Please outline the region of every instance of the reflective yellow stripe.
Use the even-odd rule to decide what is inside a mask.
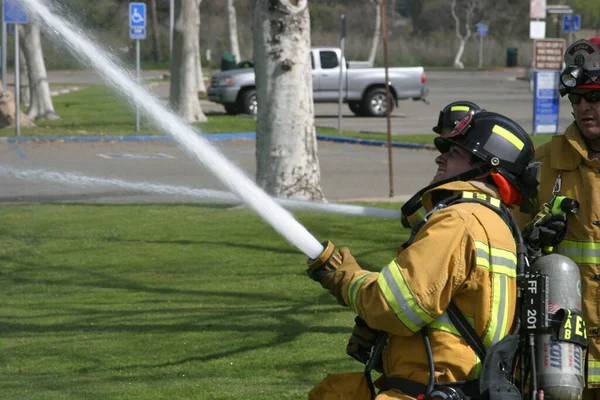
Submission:
[[[483,193],[473,192],[466,192],[466,191],[462,193],[462,198],[467,199],[474,199],[484,201],[497,208],[500,208],[502,202],[498,199],[490,196]]]
[[[456,111],[467,111],[467,112],[471,109],[467,106],[452,106],[450,110],[451,112]]]
[[[600,384],[600,360],[588,360],[588,364],[587,369],[588,373],[587,378],[588,383],[595,384]]]
[[[394,259],[389,265],[383,268],[378,278],[377,282],[386,301],[400,321],[411,331],[416,332],[434,320],[420,305],[408,286],[397,262]]]
[[[581,242],[569,240],[563,240],[557,247],[557,252],[570,258],[576,263],[581,264],[600,264],[600,242]]]
[[[512,278],[516,278],[516,269],[517,259],[515,254],[507,250],[493,247],[492,246],[490,255],[490,246],[483,242],[479,241],[475,241],[477,260],[477,265],[490,270],[490,272],[506,275]]]
[[[520,150],[522,150],[524,146],[524,145],[523,141],[522,141],[512,133],[506,129],[500,126],[496,125],[492,128],[492,132],[504,138]]]
[[[357,306],[356,302],[359,291],[365,279],[374,273],[367,273],[353,279],[350,284],[348,289],[349,305],[357,314],[360,314],[360,311]]]
[[[488,324],[483,337],[484,346],[487,348],[501,340],[506,335],[508,328],[508,289],[508,277],[501,274],[493,274],[492,291],[492,310]]]

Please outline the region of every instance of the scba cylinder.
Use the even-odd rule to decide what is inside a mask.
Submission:
[[[584,348],[578,344],[554,339],[552,333],[536,334],[536,361],[538,388],[544,390],[545,400],[581,400],[584,384]],[[582,307],[581,292],[581,281],[578,265],[564,255],[552,254],[538,258],[532,265],[532,269],[539,271],[548,276],[548,316],[551,320],[555,313],[561,309],[575,310],[580,311]],[[579,327],[573,326],[574,331]],[[585,325],[579,328],[584,330]]]

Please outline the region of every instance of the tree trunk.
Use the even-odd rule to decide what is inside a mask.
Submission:
[[[170,70],[171,79],[170,92],[170,105],[187,123],[207,121],[206,117],[202,111],[198,95],[198,70],[197,51],[199,34],[197,25],[199,9],[197,1],[183,0],[175,0],[175,22],[173,42],[173,55]]]
[[[368,61],[371,67],[373,66],[375,61],[377,50],[380,42],[381,32],[381,0],[376,0],[375,6],[376,10],[376,21],[375,28],[371,50]]]
[[[23,48],[27,64],[30,90],[30,104],[26,114],[31,120],[44,119],[49,120],[60,119],[54,109],[48,81],[42,48],[39,21],[31,17],[29,23],[24,25],[18,30]]]
[[[460,69],[464,69],[464,65],[461,60],[463,55],[466,42],[466,40],[462,38],[458,39],[460,40],[459,48],[455,56],[454,63],[454,67]]]
[[[149,0],[149,5],[150,13],[152,20],[152,30],[153,50],[155,62],[160,63],[162,62],[162,58],[160,46],[160,28],[158,20],[157,7],[156,0]]]
[[[464,25],[465,29],[465,35],[461,34],[461,20],[457,14],[456,0],[452,0],[451,7],[451,14],[455,23],[455,33],[460,42],[458,50],[454,60],[454,68],[464,69],[464,65],[461,61],[466,43],[471,36],[471,20],[477,4],[477,0],[473,0],[468,3],[466,7],[462,6],[461,8],[465,15]]]
[[[202,66],[201,56],[200,39],[199,35],[200,31],[201,18],[200,11],[200,7],[202,0],[197,0],[198,11],[196,24],[197,26],[198,33],[196,47],[196,53],[195,58],[197,61],[197,70],[198,92],[206,95],[207,90],[204,81]]]
[[[230,49],[231,54],[235,55],[236,62],[242,62],[241,58],[238,40],[237,24],[236,11],[234,3],[234,0],[227,0],[228,10],[229,29]]]
[[[310,55],[310,22],[308,8],[308,0],[254,0],[254,52],[258,106],[256,150],[257,162],[257,183],[269,194],[280,197],[313,200],[323,200],[324,196],[320,184],[320,171],[314,122],[314,112]]]

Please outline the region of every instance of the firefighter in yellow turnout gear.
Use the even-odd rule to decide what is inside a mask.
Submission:
[[[581,293],[583,301],[583,311],[587,326],[588,343],[586,388],[583,399],[600,399],[600,200],[600,37],[587,40],[580,40],[572,44],[567,50],[564,57],[566,68],[561,75],[561,95],[567,95],[571,103],[575,120],[567,129],[564,135],[554,136],[551,141],[536,150],[536,160],[542,162],[540,177],[539,196],[537,203],[539,207],[560,195],[578,200],[581,208],[578,213],[567,217],[568,231],[554,232],[559,236],[566,235],[563,241],[554,248],[556,252],[569,257],[579,265],[581,277]]]
[[[448,312],[458,309],[475,331],[486,351],[501,341],[510,332],[515,314],[516,299],[517,249],[513,231],[516,226],[505,205],[519,203],[536,194],[536,181],[527,168],[533,157],[533,146],[529,137],[523,129],[511,120],[499,114],[483,111],[467,114],[448,137],[437,137],[435,143],[441,154],[436,160],[438,171],[431,184],[413,197],[403,209],[422,205],[428,214],[420,229],[415,228],[409,242],[394,260],[377,273],[362,269],[347,248],[336,249],[329,242],[319,258],[309,261],[308,274],[336,297],[341,304],[354,310],[371,328],[388,333],[382,355],[382,369],[385,377],[376,400],[395,399],[412,399],[431,390],[432,384],[462,381],[476,382],[482,372],[482,363],[473,348],[465,341]],[[310,399],[370,398],[365,385],[350,383],[345,387],[340,376],[330,376],[317,385],[309,395]],[[468,395],[477,397],[479,386],[459,386]],[[428,362],[429,349],[433,363]]]

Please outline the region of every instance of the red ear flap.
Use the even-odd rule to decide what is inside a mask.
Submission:
[[[490,174],[495,184],[497,185],[499,194],[503,203],[509,205],[513,204],[517,205],[521,205],[523,203],[524,199],[523,195],[519,192],[515,186],[510,183],[507,179],[498,172],[492,171]]]

